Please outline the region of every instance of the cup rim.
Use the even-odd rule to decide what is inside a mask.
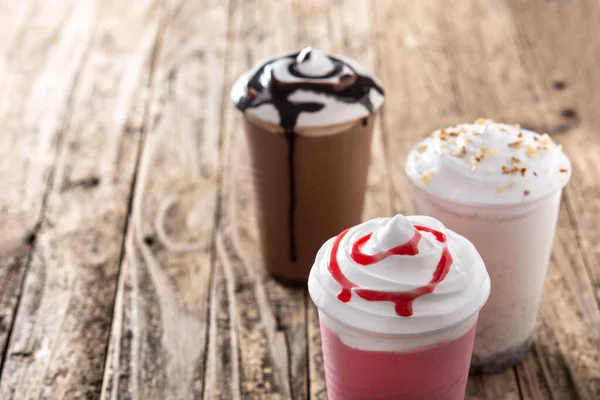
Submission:
[[[408,338],[414,338],[438,334],[454,329],[472,319],[476,320],[478,315],[483,305],[470,315],[458,322],[440,329],[418,333],[387,333],[377,332],[366,329],[358,328],[349,325],[332,316],[323,310],[317,307],[318,311],[337,324],[341,325],[349,330],[359,333],[374,336],[389,338],[401,337]]]
[[[414,182],[414,189],[420,190],[430,196],[438,200],[450,203],[458,206],[475,208],[479,210],[501,210],[505,209],[514,210],[531,206],[535,206],[537,203],[541,203],[554,195],[558,192],[562,192],[562,191],[566,185],[558,188],[540,197],[530,199],[526,199],[519,202],[496,203],[490,202],[468,202],[458,201],[455,199],[447,196],[439,195]]]
[[[377,118],[378,114],[378,111],[376,111],[367,117],[365,117],[354,119],[341,123],[329,125],[323,125],[307,127],[298,127],[294,128],[294,132],[297,137],[310,139],[335,135],[340,134],[353,128],[362,123],[365,118]],[[247,113],[242,113],[245,122],[257,128],[265,131],[271,134],[278,135],[285,135],[285,129],[279,125]]]

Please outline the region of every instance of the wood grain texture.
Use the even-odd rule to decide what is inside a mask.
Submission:
[[[266,276],[259,249],[249,164],[241,117],[228,98],[233,80],[264,57],[309,45],[355,57],[383,80],[387,100],[375,130],[364,219],[412,210],[412,187],[404,172],[404,158],[413,144],[438,127],[487,116],[551,134],[573,160],[573,178],[564,193],[556,238],[532,351],[514,370],[469,380],[467,399],[600,399],[600,183],[600,138],[594,131],[600,123],[600,68],[600,3],[588,0],[553,1],[535,0],[334,0],[330,1],[204,0],[135,0],[125,5],[117,1],[0,1],[0,187],[0,331],[0,398],[82,398],[327,399],[317,311],[305,290],[284,288]]]
[[[544,105],[540,100],[539,89],[527,80],[529,72],[522,64],[518,46],[517,29],[504,3],[492,1],[451,1],[443,3],[443,8],[437,10],[446,52],[451,57],[452,65],[450,76],[454,96],[461,120],[472,121],[479,117],[486,117],[510,123],[520,123],[524,126],[537,130],[549,123],[545,120]],[[503,379],[496,377],[472,377],[469,382],[468,395],[478,398],[519,398],[521,391],[527,388],[526,380],[521,378],[513,371],[507,371],[502,375]],[[529,367],[533,369],[538,365],[533,363]],[[531,373],[538,374],[534,369]]]
[[[380,75],[384,82],[384,87],[397,89],[387,92],[383,123],[383,130],[393,187],[394,211],[408,214],[412,212],[411,184],[404,172],[404,161],[407,153],[414,144],[437,128],[458,123],[464,120],[473,120],[479,115],[496,115],[501,120],[505,115],[500,113],[499,100],[492,101],[483,82],[492,77],[481,63],[472,58],[482,42],[493,47],[495,38],[473,43],[480,36],[472,34],[475,29],[482,30],[481,26],[468,26],[487,23],[476,13],[479,4],[466,5],[458,0],[454,2],[431,1],[413,2],[379,1],[374,4],[377,48],[381,58],[398,62],[381,62]],[[474,376],[469,379],[467,399],[520,399],[516,374],[511,370],[499,376],[485,377]],[[465,98],[485,98],[490,101],[482,101],[466,104]],[[513,70],[506,65],[494,66],[501,71]],[[487,111],[478,108],[488,107]]]
[[[593,307],[589,307],[589,298],[593,299],[592,288],[580,250],[574,244],[577,240],[572,229],[568,228],[571,223],[564,203],[559,216],[559,227],[555,241],[550,268],[546,279],[545,290],[537,326],[536,338],[532,355],[536,357],[541,373],[535,373],[535,377],[544,377],[540,382],[532,378],[531,370],[520,379],[525,392],[537,393],[539,385],[546,385],[553,399],[571,398],[582,399],[598,399],[598,365],[600,346],[599,313],[593,302]],[[518,367],[518,372],[527,368],[523,365]]]
[[[582,153],[596,154],[570,145],[571,140],[581,143],[582,137],[592,136],[581,132],[577,135],[577,111],[574,116],[567,112],[571,107],[556,108],[556,82],[548,83],[549,72],[542,71],[544,66],[555,66],[550,57],[540,64],[535,52],[557,47],[551,42],[553,35],[541,36],[536,26],[548,30],[548,19],[539,19],[539,13],[547,13],[543,4],[529,5],[525,11],[523,3],[453,1],[428,3],[431,7],[422,13],[430,21],[437,18],[437,23],[429,30],[426,23],[419,24],[419,30],[425,34],[423,52],[429,55],[439,42],[446,56],[444,60],[426,59],[423,64],[434,65],[436,88],[448,79],[446,90],[439,93],[427,90],[429,96],[438,95],[430,100],[439,105],[440,99],[454,105],[456,116],[463,120],[471,120],[483,116],[505,121],[520,122],[523,126],[561,136],[556,138],[570,155]],[[517,369],[518,387],[508,373],[502,385],[494,385],[490,378],[471,378],[468,394],[475,397],[503,398],[513,396],[516,387],[524,398],[555,398],[593,398],[598,395],[596,386],[598,351],[597,304],[594,298],[594,287],[590,279],[590,263],[577,259],[577,238],[573,237],[573,222],[564,217],[563,208],[554,255],[554,261],[546,287],[540,328],[533,353]],[[579,29],[572,14],[581,17],[584,8],[594,16],[595,5],[583,2],[579,4],[547,5],[556,10],[555,18],[572,18],[570,29]],[[578,187],[578,177],[584,175],[585,168],[595,168],[594,161],[575,157],[574,178],[567,191],[567,207],[573,203],[571,192]],[[393,165],[393,175],[396,192],[404,192],[405,179],[396,180],[404,165]],[[439,116],[426,116],[427,121],[440,121],[437,126],[444,126],[448,114],[441,112]],[[570,254],[565,251],[559,253],[561,238],[567,235],[563,246],[571,246]],[[570,37],[587,37],[586,32],[571,32]],[[539,41],[542,36],[550,42],[533,45],[529,41]],[[554,284],[555,280],[570,282],[571,287]],[[554,55],[564,60],[567,49]],[[418,73],[410,71],[411,80],[417,79]],[[530,31],[530,37],[525,37],[524,26]],[[553,304],[564,302],[564,310]],[[572,211],[572,215],[586,215],[579,211]],[[572,56],[569,65],[578,64]],[[401,126],[401,122],[394,121],[392,125]],[[570,39],[564,46],[573,46]],[[407,150],[399,144],[398,151]],[[556,326],[557,318],[564,320]],[[580,8],[573,13],[569,8]],[[417,15],[409,20],[420,20]],[[403,37],[414,38],[409,33]],[[578,163],[582,173],[577,173]],[[553,316],[544,318],[546,312]],[[580,242],[582,247],[590,243]],[[532,13],[523,15],[527,10]]]
[[[543,381],[532,379],[532,374],[519,374],[530,379],[523,379],[524,396],[529,390],[532,398],[547,398],[539,386],[542,381],[549,389],[552,398],[594,399],[600,397],[599,373],[600,347],[599,305],[598,233],[597,226],[600,207],[597,194],[600,188],[597,181],[599,140],[595,132],[599,114],[593,102],[599,100],[596,88],[600,78],[598,69],[590,67],[600,62],[600,55],[597,41],[584,39],[598,36],[599,28],[591,22],[600,15],[600,3],[583,1],[562,3],[550,3],[535,9],[525,2],[511,1],[508,6],[517,27],[518,37],[523,63],[538,88],[547,124],[543,129],[549,131],[563,147],[573,162],[573,176],[564,193],[559,225],[538,324],[538,338],[533,352],[540,367],[535,376],[544,376]],[[550,29],[546,22],[553,19],[560,21],[558,29]],[[528,362],[518,366],[519,372],[527,368]]]
[[[160,46],[154,68],[151,109],[146,119],[147,132],[135,188],[130,226],[126,239],[126,255],[122,266],[102,396],[113,399],[168,399],[202,398],[204,386],[210,287],[214,246],[213,239],[217,194],[220,130],[228,14],[227,5],[217,1],[190,2],[178,1],[164,4],[165,21],[160,31]]]
[[[0,355],[0,368],[17,306],[25,271],[29,262],[32,246],[35,241],[54,168],[53,164],[66,121],[72,112],[72,92],[83,61],[88,50],[95,24],[90,4],[86,2],[78,3],[65,1],[58,5],[43,4],[38,6],[34,2],[25,1],[7,3],[0,14],[0,124],[3,128],[0,144],[0,185],[2,189],[0,196],[0,231],[3,239],[0,245]]]
[[[521,399],[519,388],[516,379],[515,372],[512,368],[501,373],[483,376],[470,376],[467,388],[466,399],[471,400],[486,400],[490,399],[515,400]]]
[[[216,264],[213,288],[226,297],[216,304],[217,309],[211,311],[206,399],[219,398],[227,399],[234,398],[307,398],[307,389],[305,316],[306,310],[306,295],[304,290],[284,288],[267,276],[260,254],[253,249],[259,248],[248,159],[241,115],[228,100],[224,105],[222,164],[222,184],[220,194],[219,220],[216,235]],[[289,2],[231,1],[230,26],[227,77],[225,89],[227,94],[235,79],[263,58],[295,48],[293,10]],[[218,364],[224,365],[229,372],[223,374]]]
[[[298,7],[297,21],[299,32],[298,37],[299,45],[309,43],[313,46],[355,58],[369,70],[375,73],[377,68],[377,55],[374,44],[374,35],[371,25],[372,10],[369,4],[363,1],[345,0],[330,4],[308,1],[299,2]],[[392,211],[389,179],[382,135],[382,119],[380,115],[373,134],[372,149],[372,160],[368,178],[368,192],[366,196],[363,219],[369,219],[381,216],[391,215]],[[326,398],[326,389],[321,351],[321,344],[317,309],[309,298],[307,327],[310,383],[310,397],[317,399]]]
[[[3,399],[42,398],[94,398],[100,389],[124,227],[128,209],[128,200],[138,148],[143,86],[146,81],[155,30],[151,5],[140,1],[132,4],[138,6],[119,13],[117,1],[100,3],[78,2],[71,4],[72,13],[65,13],[63,23],[65,29],[41,48],[57,41],[57,51],[47,62],[51,67],[36,85],[31,103],[40,103],[30,118],[40,121],[50,118],[37,142],[41,147],[50,145],[46,140],[57,140],[58,154],[44,213],[31,258],[1,377],[0,392]],[[71,63],[87,53],[71,102],[67,96],[72,79],[54,81],[54,76],[70,76],[69,71],[77,67]],[[60,119],[56,111],[45,116],[45,112],[61,107],[60,102],[73,103],[58,139],[52,137]],[[58,94],[59,98],[47,100],[52,94]],[[40,22],[53,20],[46,16]],[[49,157],[43,152],[36,157]],[[92,32],[91,23],[98,23]],[[89,51],[87,44],[93,37]]]
[[[375,44],[380,62],[378,72],[386,88],[390,88],[386,94],[386,105],[383,111],[383,139],[387,156],[387,164],[392,185],[394,211],[410,215],[412,209],[412,187],[404,172],[405,157],[413,144],[440,126],[444,126],[460,120],[460,109],[454,90],[451,72],[454,67],[444,43],[442,27],[438,20],[443,2],[429,1],[421,1],[417,4],[409,1],[378,1],[373,3],[373,27],[376,39]]]

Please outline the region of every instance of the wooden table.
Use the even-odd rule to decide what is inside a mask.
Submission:
[[[258,246],[241,120],[227,93],[235,77],[265,56],[310,44],[357,58],[382,78],[388,97],[375,134],[365,218],[411,212],[411,188],[403,167],[408,147],[438,127],[486,116],[552,134],[573,160],[574,175],[565,192],[533,350],[521,364],[503,374],[470,378],[468,399],[600,399],[600,135],[600,3],[596,1],[502,0],[376,1],[122,0],[0,0],[0,366],[0,399],[58,398],[157,399],[326,398],[316,309],[304,290],[281,287],[264,274]]]

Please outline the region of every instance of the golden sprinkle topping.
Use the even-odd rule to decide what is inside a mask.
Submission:
[[[561,168],[560,171],[562,173],[568,173],[568,169],[564,168]]]
[[[433,172],[432,170],[428,170],[424,172],[420,175],[421,182],[422,181],[425,185],[429,185],[431,183]]]
[[[497,187],[497,193],[502,193],[507,190],[514,189],[516,186],[517,185],[513,182],[504,186],[501,186]]]
[[[536,173],[534,170],[533,175],[537,177],[538,176],[537,171]]]
[[[540,152],[539,149],[534,147],[530,145],[529,144],[526,148],[526,153],[528,157],[534,159],[539,157],[540,156]]]
[[[521,160],[518,158],[513,156],[513,157],[510,158],[511,164],[513,165],[517,165],[521,163]]]
[[[488,122],[488,119],[482,118],[478,118],[474,123],[478,125],[482,125],[486,123],[487,120]]]
[[[514,166],[509,167],[505,165],[502,165],[501,170],[502,168],[502,174],[507,175],[515,175],[520,173],[523,177],[526,171],[526,168],[521,168],[518,166]]]
[[[551,137],[546,133],[543,133],[541,139],[542,144],[548,144],[553,143],[553,141]]]
[[[500,150],[501,149],[495,148],[480,148],[478,151],[478,155],[482,157],[486,155],[491,155],[493,156],[498,154]]]
[[[452,153],[453,156],[458,157],[462,157],[466,155],[467,151],[465,146],[461,146],[456,152]]]
[[[418,153],[422,153],[426,151],[428,147],[428,146],[424,144],[419,146],[416,149]]]
[[[470,162],[471,169],[473,172],[476,171],[478,165],[481,160],[481,157],[471,156],[469,160]]]
[[[440,129],[438,135],[439,139],[443,141],[447,140],[446,139],[446,133],[445,129]]]
[[[524,196],[528,196],[530,195],[530,191],[528,190],[524,190],[523,196],[524,194]]]
[[[452,137],[458,137],[460,134],[460,132],[456,131],[452,131],[448,132],[448,135]]]
[[[521,148],[523,142],[522,140],[518,140],[516,141],[508,144],[509,149],[510,148],[515,149]]]
[[[524,176],[526,172],[527,169],[525,168],[521,168],[519,172],[520,172],[521,176]]]
[[[519,132],[518,136],[516,137],[520,138],[523,138],[523,132]]]
[[[448,139],[448,143],[452,145],[456,144],[456,139],[453,137],[452,137]]]

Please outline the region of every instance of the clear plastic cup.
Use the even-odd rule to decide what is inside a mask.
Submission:
[[[328,396],[329,400],[352,400],[359,399],[382,400],[455,400],[464,399],[477,321],[478,313],[451,327],[429,333],[414,335],[388,335],[352,328],[319,310],[323,355]]]
[[[492,282],[492,289],[490,297],[480,313],[473,354],[472,373],[494,373],[513,366],[521,360],[530,348],[554,236],[562,190],[558,190],[539,200],[520,204],[485,206],[463,205],[430,194],[415,186],[414,205],[416,213],[431,216],[440,220],[450,229],[464,236],[474,244],[484,261]]]
[[[248,119],[245,125],[250,157],[260,242],[267,272],[281,282],[288,284],[304,284],[308,277],[315,255],[324,241],[345,228],[360,223],[363,209],[370,160],[371,138],[377,115],[334,126],[305,129],[294,137],[293,146],[278,126]],[[289,169],[290,151],[294,152],[293,170]]]

